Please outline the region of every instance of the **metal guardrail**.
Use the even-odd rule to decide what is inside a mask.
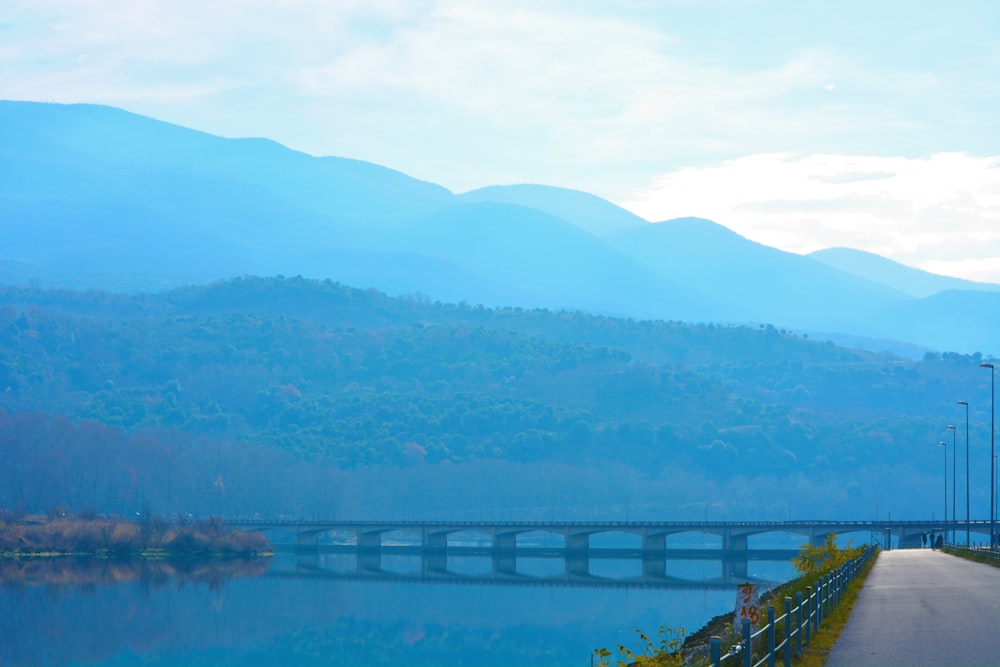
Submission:
[[[848,585],[856,578],[862,567],[877,550],[869,545],[859,557],[852,560],[833,572],[821,577],[815,587],[808,587],[806,596],[798,591],[795,602],[789,597],[784,598],[784,614],[776,618],[774,605],[767,606],[767,622],[756,632],[752,632],[750,619],[744,619],[741,640],[723,656],[720,637],[711,637],[709,656],[712,667],[741,664],[745,667],[775,667],[778,654],[782,654],[784,667],[790,667],[793,655],[798,658],[802,653],[803,645],[808,646],[823,620],[839,604]],[[753,644],[766,637],[767,651],[757,662],[753,662]],[[783,630],[783,639],[777,644],[777,638],[779,623]]]
[[[334,526],[361,526],[446,527],[463,526],[502,527],[533,527],[564,526],[576,528],[603,527],[612,526],[628,528],[772,528],[827,528],[863,531],[886,527],[891,528],[927,527],[940,531],[960,530],[966,526],[966,521],[888,520],[882,521],[860,520],[803,520],[781,521],[581,521],[539,520],[521,521],[507,520],[497,521],[475,520],[406,520],[392,521],[384,520],[316,519],[258,518],[235,517],[221,519],[226,525],[239,526]],[[973,520],[968,525],[978,528],[987,527],[991,524],[988,520]]]

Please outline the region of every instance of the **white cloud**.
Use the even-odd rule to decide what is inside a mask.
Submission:
[[[968,259],[952,272],[987,272],[996,248],[996,163],[955,151],[1000,154],[1000,137],[991,111],[998,105],[995,3],[985,0],[956,8],[923,2],[875,13],[864,0],[821,3],[707,1],[443,0],[8,0],[0,4],[0,98],[110,104],[224,136],[265,136],[306,152],[371,160],[459,191],[496,183],[537,182],[583,189],[616,200],[656,174],[669,172],[652,190],[631,197],[654,217],[693,214],[717,219],[767,243],[802,251],[830,245],[853,245],[923,266]],[[907,156],[896,158],[848,157],[873,154]]]
[[[645,218],[654,221],[692,215],[710,218],[753,240],[800,254],[828,247],[846,246],[873,252],[910,265],[945,274],[1000,283],[1000,157],[981,157],[960,153],[940,153],[924,159],[841,155],[762,154],[747,156],[710,167],[681,169],[658,177],[650,187],[633,194],[623,206]]]
[[[808,8],[794,13],[775,3],[695,3],[582,3],[557,0],[283,0],[143,0],[9,0],[0,10],[0,98],[109,103],[220,134],[267,136],[315,154],[336,154],[376,161],[459,190],[499,182],[531,181],[572,186],[613,197],[662,170],[744,154],[790,150],[807,154],[895,142],[888,154],[907,154],[900,148],[933,136],[925,112],[946,100],[962,100],[962,92],[941,87],[961,77],[866,61],[864,55],[825,36]],[[821,11],[823,20],[850,18],[846,9]],[[976,128],[975,118],[941,126]],[[892,44],[894,31],[881,31],[880,41]],[[795,30],[779,23],[795,19]],[[949,121],[961,111],[949,109]]]

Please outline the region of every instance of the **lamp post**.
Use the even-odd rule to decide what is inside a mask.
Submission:
[[[944,521],[947,525],[947,508],[948,507],[947,498],[947,446],[945,441],[939,441],[938,445],[944,447]]]
[[[955,540],[954,525],[955,527],[957,506],[956,497],[957,480],[956,473],[957,452],[956,427],[952,425],[949,425],[945,428],[953,433],[953,464],[952,469],[953,473],[952,496],[952,542],[954,543]]]
[[[994,462],[995,448],[994,428],[995,412],[995,368],[993,363],[984,363],[979,367],[984,368],[989,368],[991,372],[991,423],[990,430],[991,452],[990,499],[989,497],[990,509],[990,542],[991,548],[996,547],[995,504]]]
[[[957,405],[965,407],[966,423],[966,427],[965,431],[966,435],[966,539],[966,545],[970,546],[970,498],[969,459],[969,421],[968,402],[964,401],[958,401]]]

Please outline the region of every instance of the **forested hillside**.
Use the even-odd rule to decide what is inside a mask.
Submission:
[[[376,289],[395,296],[417,290],[445,301],[583,311],[619,317],[704,322],[766,323],[844,341],[853,336],[857,347],[906,353],[913,348],[996,354],[1000,331],[1000,288],[928,275],[905,267],[890,270],[853,260],[836,265],[756,243],[711,220],[694,217],[649,222],[589,193],[535,185],[488,187],[461,195],[383,166],[344,158],[316,158],[263,139],[227,139],[109,107],[82,104],[64,105],[0,100],[0,213],[0,280],[41,285],[151,291],[238,275],[295,274]]]
[[[379,466],[378,479],[402,475],[419,489],[433,481],[438,497],[421,490],[426,502],[448,504],[446,489],[459,489],[455,477],[529,476],[525,471],[569,467],[565,478],[543,483],[560,491],[543,503],[568,508],[658,496],[659,512],[679,511],[701,479],[721,485],[768,477],[767,485],[807,475],[817,498],[830,491],[826,485],[855,486],[861,504],[864,476],[905,465],[919,479],[940,479],[940,450],[934,446],[960,418],[954,401],[970,401],[974,451],[988,441],[988,379],[977,355],[930,355],[916,362],[848,349],[773,329],[630,320],[544,310],[499,309],[435,303],[420,295],[399,299],[326,281],[249,277],[152,295],[5,288],[0,291],[0,483],[0,507],[24,503],[36,511],[59,505],[126,507],[151,503],[162,511],[187,511],[185,501],[204,511],[259,512],[251,487],[264,488],[268,512],[332,512],[310,506],[313,490],[353,484]],[[381,512],[415,507],[396,484],[382,501]],[[623,466],[619,479],[593,484],[610,466]],[[653,489],[672,476],[678,483],[668,494]],[[479,488],[480,501],[490,507],[502,505]],[[741,497],[758,493],[751,483]]]

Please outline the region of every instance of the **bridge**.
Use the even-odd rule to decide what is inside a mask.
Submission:
[[[390,546],[378,551],[362,551],[352,547],[321,547],[313,552],[295,551],[293,558],[278,555],[263,577],[347,581],[384,581],[416,583],[519,586],[538,587],[678,589],[693,590],[731,590],[735,585],[754,580],[766,589],[780,582],[757,579],[747,576],[746,561],[788,562],[797,551],[776,549],[749,550],[741,557],[718,560],[718,553],[695,549],[669,550],[665,559],[674,562],[687,561],[717,562],[719,569],[713,575],[708,568],[701,568],[701,576],[680,576],[650,565],[657,561],[645,559],[616,576],[590,571],[590,563],[604,559],[637,561],[641,556],[635,549],[595,549],[581,556],[565,556],[560,549],[531,548],[519,549],[517,554],[536,560],[563,560],[566,566],[560,570],[545,567],[541,573],[521,571],[515,558],[501,555],[489,549],[470,547],[450,548],[446,555],[413,547]],[[394,556],[394,566],[384,567],[382,555]],[[465,567],[452,568],[451,557],[465,560]],[[400,556],[406,557],[409,566],[400,570]],[[470,558],[479,561],[477,566],[469,567]]]
[[[636,522],[488,521],[426,521],[234,519],[225,522],[232,527],[264,531],[282,529],[294,532],[296,548],[306,550],[318,548],[321,535],[335,536],[345,544],[352,544],[360,550],[382,550],[384,536],[401,533],[415,536],[421,549],[431,551],[446,551],[453,546],[453,536],[476,536],[495,552],[513,552],[519,549],[518,538],[533,532],[562,537],[565,553],[577,555],[588,553],[592,536],[609,533],[638,535],[644,556],[666,553],[668,537],[684,533],[699,533],[721,537],[721,553],[747,552],[750,537],[771,533],[800,534],[813,545],[820,545],[832,534],[868,533],[881,539],[896,538],[900,547],[919,547],[924,534],[963,533],[966,529],[988,539],[990,528],[990,521],[863,521],[859,520],[835,521]]]

